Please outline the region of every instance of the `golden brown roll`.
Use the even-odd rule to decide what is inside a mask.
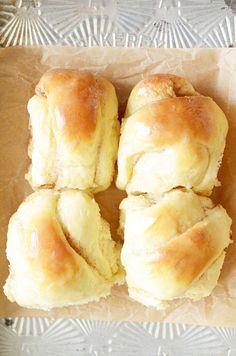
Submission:
[[[158,197],[148,195],[130,196],[121,202],[121,214],[120,228],[124,231],[124,244],[121,254],[121,261],[126,270],[128,287],[130,296],[143,304],[163,308],[168,305],[168,302],[176,298],[190,298],[195,300],[208,296],[216,285],[223,263],[225,255],[225,249],[231,241],[230,236],[231,220],[224,208],[220,205],[214,206],[209,198],[199,196],[190,191],[175,190]]]
[[[125,117],[131,116],[132,114],[143,106],[149,104],[158,100],[166,99],[175,97],[190,96],[194,96],[198,95],[198,94],[190,83],[186,79],[170,74],[155,74],[144,79],[139,82],[132,90],[128,100],[126,110]]]
[[[161,194],[179,186],[191,189],[204,195],[210,195],[214,186],[218,184],[217,175],[223,154],[228,126],[227,120],[223,112],[211,98],[198,95],[189,83],[181,78],[166,75],[156,75],[141,82],[131,92],[126,111],[127,117],[123,119],[118,155],[118,170],[117,185],[119,189],[126,190],[129,194],[146,193]]]
[[[30,308],[38,308],[47,310],[52,308],[84,303],[97,300],[101,297],[109,295],[111,288],[114,284],[123,282],[124,276],[120,261],[120,246],[111,239],[109,225],[100,215],[99,208],[95,200],[85,193],[78,191],[65,191],[60,193],[52,190],[41,190],[30,195],[20,206],[17,211],[11,218],[9,223],[7,245],[7,255],[10,272],[4,288],[4,292],[11,302],[16,301],[19,305]]]
[[[32,140],[29,149],[29,154],[32,159],[32,164],[27,177],[33,188],[45,187],[68,188],[96,191],[105,190],[111,183],[114,171],[114,164],[116,159],[119,133],[118,110],[118,103],[114,87],[109,81],[92,73],[66,69],[52,69],[45,73],[36,87],[36,95],[29,100],[28,107]]]

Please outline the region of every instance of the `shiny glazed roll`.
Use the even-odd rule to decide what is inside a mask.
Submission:
[[[41,190],[30,195],[20,206],[17,211],[11,218],[9,224],[7,242],[7,256],[9,263],[9,276],[4,287],[4,291],[9,300],[25,307],[43,309],[47,310],[52,308],[80,304],[98,300],[100,297],[109,295],[111,288],[114,284],[123,282],[124,274],[120,262],[120,246],[111,239],[109,225],[100,215],[98,204],[86,193],[78,191],[65,191],[60,193],[52,190]]]
[[[118,154],[118,168],[117,187],[131,194],[144,193],[161,194],[177,187],[184,187],[205,195],[210,195],[214,186],[218,184],[217,175],[223,154],[228,127],[227,120],[223,112],[211,98],[199,95],[185,79],[170,75],[157,74],[142,81],[132,90],[127,106],[125,117],[122,122],[121,135]]]
[[[124,244],[121,254],[121,261],[126,270],[129,295],[134,299],[148,306],[154,306],[160,309],[166,307],[171,300],[178,298],[189,298],[196,300],[209,295],[217,283],[225,256],[225,248],[231,243],[231,220],[224,208],[220,205],[214,206],[209,198],[199,196],[190,191],[174,190],[159,197],[155,197],[150,195],[130,196],[122,201],[121,206],[120,228],[124,233]]]
[[[29,146],[29,156],[33,159],[27,178],[34,189],[41,187],[69,188],[94,191],[106,190],[112,181],[117,153],[119,130],[117,97],[113,85],[105,79],[89,72],[82,72],[66,69],[51,69],[44,74],[36,87],[36,94],[29,100],[28,109],[30,116],[31,142]]]

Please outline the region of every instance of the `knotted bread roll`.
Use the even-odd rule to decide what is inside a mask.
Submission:
[[[29,149],[29,154],[32,159],[32,165],[29,171],[28,178],[33,188],[45,187],[68,188],[96,191],[105,190],[111,183],[114,171],[114,164],[116,159],[119,133],[118,110],[118,103],[114,87],[110,82],[103,78],[88,72],[79,72],[75,70],[63,69],[53,69],[45,73],[36,87],[36,95],[29,100],[28,107],[32,140]]]
[[[46,309],[84,303],[95,300],[110,294],[111,287],[116,283],[122,283],[124,276],[120,262],[120,246],[111,239],[109,225],[100,215],[99,208],[95,200],[85,193],[78,191],[65,191],[60,193],[52,190],[41,190],[30,195],[20,206],[15,214],[11,217],[8,230],[7,249],[7,255],[10,265],[10,273],[3,290],[9,299],[24,307]]]
[[[124,231],[124,244],[121,254],[121,260],[127,274],[126,278],[129,290],[129,295],[134,299],[148,306],[154,306],[161,309],[168,305],[168,302],[176,298],[190,298],[195,300],[208,296],[216,285],[225,257],[225,249],[230,243],[230,232],[231,220],[223,207],[219,205],[215,206],[209,198],[196,195],[191,191],[174,190],[159,197],[150,195],[130,196],[122,201],[121,207],[120,229]]]
[[[170,75],[157,74],[142,81],[135,86],[131,93],[127,106],[126,114],[122,124],[118,156],[118,170],[117,185],[119,189],[126,190],[129,194],[148,193],[161,194],[179,186],[191,189],[204,195],[210,195],[214,186],[218,184],[217,175],[223,154],[228,126],[227,120],[223,112],[211,98],[199,95],[185,79]]]
[[[166,99],[175,97],[190,96],[194,96],[199,95],[195,90],[191,84],[184,78],[180,77],[170,74],[155,74],[144,79],[139,82],[135,86],[132,90],[128,99],[126,108],[125,117],[129,117],[136,111],[142,107],[158,100]]]

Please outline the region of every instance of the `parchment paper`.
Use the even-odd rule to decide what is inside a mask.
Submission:
[[[114,319],[138,321],[158,321],[191,323],[211,325],[236,326],[236,242],[229,247],[221,276],[218,284],[211,296],[198,302],[191,302],[187,300],[176,301],[171,307],[164,311],[157,311],[153,308],[147,308],[133,301],[128,297],[126,287],[115,287],[110,297],[99,302],[78,307],[58,309],[47,313],[18,307],[16,303],[9,303],[1,290],[8,273],[8,266],[5,255],[6,233],[9,218],[21,202],[32,191],[24,178],[29,162],[27,155],[27,148],[29,136],[28,127],[28,115],[26,109],[27,101],[33,93],[35,85],[44,71],[51,67],[64,67],[95,71],[103,75],[112,81],[116,87],[121,109],[121,116],[128,95],[133,85],[142,78],[156,72],[168,72],[183,76],[190,80],[198,91],[214,98],[224,111],[228,118],[230,127],[222,166],[220,170],[221,187],[214,192],[214,199],[221,202],[233,219],[233,237],[236,233],[236,81],[236,49],[197,49],[193,50],[129,48],[73,48],[67,47],[21,48],[13,47],[0,50],[0,216],[0,316],[47,316],[98,319],[110,320]],[[111,223],[114,238],[118,220],[118,207],[120,200],[126,195],[113,187],[106,191],[95,196],[101,207],[103,216]]]

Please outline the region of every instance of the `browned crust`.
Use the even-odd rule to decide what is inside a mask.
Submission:
[[[56,128],[64,138],[69,141],[76,139],[77,140],[81,139],[85,140],[89,139],[95,130],[97,123],[100,98],[100,91],[95,76],[89,72],[80,72],[75,70],[65,69],[52,69],[45,73],[36,87],[36,94],[47,98],[50,110],[55,121]]]

